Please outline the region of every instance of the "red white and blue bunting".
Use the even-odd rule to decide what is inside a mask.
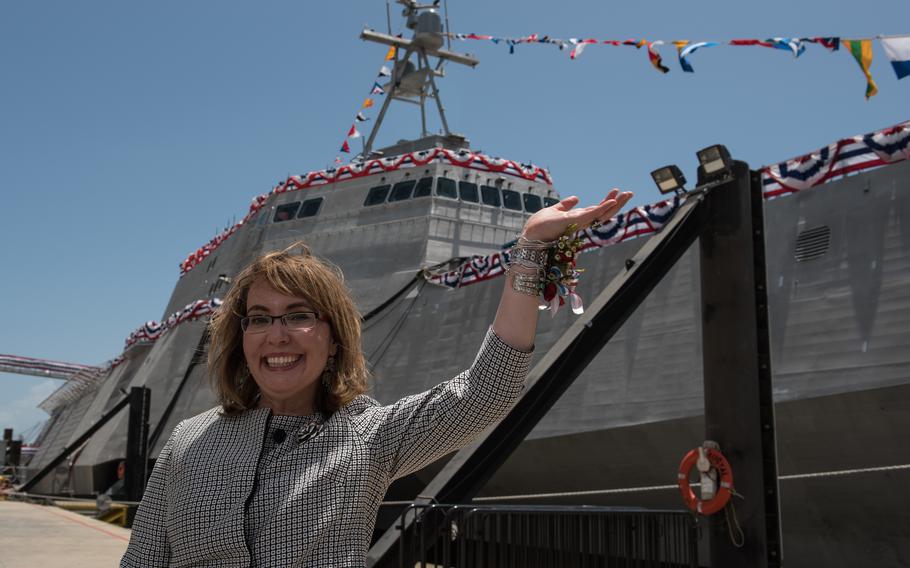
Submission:
[[[170,315],[163,323],[149,321],[132,332],[125,341],[124,351],[121,355],[99,367],[87,367],[74,374],[62,385],[37,406],[51,415],[58,407],[76,401],[87,392],[93,390],[102,378],[108,376],[110,372],[126,360],[126,353],[136,345],[153,343],[182,323],[194,320],[212,313],[222,304],[220,299],[214,298],[210,300],[198,300],[186,305],[183,309]]]
[[[763,195],[767,199],[790,194],[822,184],[834,178],[858,171],[872,168],[910,159],[910,120],[882,130],[839,140],[809,154],[762,168]]]
[[[541,167],[465,150],[454,151],[442,148],[408,153],[400,156],[369,160],[290,177],[280,183],[268,194],[259,195],[253,199],[246,216],[230,228],[226,229],[204,245],[192,253],[179,265],[181,276],[187,273],[200,263],[241,227],[257,214],[267,201],[270,195],[309,188],[358,178],[381,172],[386,173],[412,167],[419,167],[434,163],[445,163],[484,172],[509,175],[531,181],[537,181],[552,185],[552,179],[548,171]]]
[[[767,199],[782,197],[829,182],[837,177],[910,159],[910,120],[885,129],[840,140],[809,154],[762,168],[763,195]],[[380,171],[388,172],[407,167],[422,166],[438,160],[483,171],[509,174],[552,183],[548,172],[542,168],[465,151],[455,152],[442,148],[391,158],[385,158],[292,177],[276,187],[272,193],[281,193],[363,176]],[[579,252],[586,252],[656,232],[661,229],[684,202],[684,197],[678,197],[631,209],[618,215],[597,229],[586,228],[577,234],[584,241]],[[60,406],[74,400],[126,359],[121,355],[99,367],[76,365],[0,354],[0,363],[51,371],[75,371],[74,376],[38,406],[50,413]],[[453,271],[426,275],[429,282],[447,288],[454,289],[502,276],[514,241],[503,245],[503,250],[490,255],[471,257]],[[152,343],[180,324],[212,313],[222,304],[221,299],[198,300],[173,313],[162,324],[151,320],[130,334],[126,340],[124,353],[133,345]],[[181,266],[183,274],[200,262],[262,208],[269,195],[260,195],[253,199],[246,217],[189,257]]]
[[[214,298],[210,300],[197,300],[187,305],[181,310],[172,314],[162,323],[150,321],[133,331],[127,338],[125,342],[125,351],[137,344],[146,344],[155,342],[166,333],[185,321],[191,321],[210,314],[216,310],[222,303],[220,299]]]
[[[882,130],[841,140],[810,154],[762,168],[763,196],[767,199],[784,196],[825,183],[843,175],[910,159],[910,120]],[[579,251],[584,252],[625,241],[640,236],[655,233],[668,221],[679,206],[684,202],[684,198],[675,198],[636,208],[618,215],[596,230],[588,228],[578,233],[584,243]],[[504,250],[490,255],[472,257],[452,271],[427,275],[428,282],[441,286],[454,289],[501,276],[509,259],[509,249],[514,245],[513,241],[503,245]]]
[[[578,252],[586,252],[628,240],[642,235],[655,233],[666,224],[678,207],[684,203],[684,198],[676,196],[671,199],[658,202],[654,204],[633,208],[610,219],[607,223],[596,229],[589,228],[578,231],[577,236],[583,242]],[[503,275],[510,259],[510,249],[515,243],[512,241],[503,245],[504,250],[485,256],[475,256],[467,260],[453,271],[427,275],[427,282],[454,289],[491,279]]]

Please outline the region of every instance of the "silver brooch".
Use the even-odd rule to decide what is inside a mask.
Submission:
[[[321,424],[314,421],[308,423],[300,428],[298,432],[298,444],[301,444],[315,437],[321,431]]]

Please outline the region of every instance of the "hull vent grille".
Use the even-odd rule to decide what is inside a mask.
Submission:
[[[829,247],[831,229],[827,226],[822,226],[805,230],[799,233],[796,240],[795,257],[798,263],[819,258],[825,255]]]

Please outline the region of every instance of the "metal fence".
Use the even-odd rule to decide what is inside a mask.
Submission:
[[[527,568],[571,567],[588,568],[661,568],[698,566],[697,525],[692,515],[684,511],[655,511],[640,509],[581,506],[572,507],[540,506],[412,505],[401,514],[399,527],[407,527],[401,536],[399,555],[399,567],[470,568],[518,567]]]

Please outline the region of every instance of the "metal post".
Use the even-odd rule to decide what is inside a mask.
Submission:
[[[141,501],[147,479],[148,461],[149,418],[150,400],[150,389],[143,387],[131,387],[129,397],[130,405],[127,440],[127,452],[125,482],[128,499],[132,501]]]
[[[430,85],[433,97],[435,99],[444,133],[447,136],[451,135],[445,114],[445,110],[442,104],[438,88],[435,83],[433,70],[430,66],[429,60],[425,52],[421,52],[421,53],[425,67],[428,71],[427,77]]]
[[[760,178],[751,173],[745,163],[734,162],[732,181],[714,189],[706,198],[706,225],[700,238],[700,250],[706,439],[716,441],[732,466],[735,489],[743,498],[733,497],[731,502],[744,537],[741,547],[734,544],[725,512],[709,517],[711,566],[744,568],[781,566],[781,544],[775,435],[771,378],[764,250],[764,232]]]
[[[443,503],[461,503],[470,501],[565,391],[595,357],[631,314],[696,239],[702,226],[703,195],[690,195],[660,232],[649,240],[626,264],[626,268],[588,305],[585,311],[550,349],[529,373],[524,394],[507,416],[492,429],[458,452],[422,491],[420,498]],[[401,527],[393,525],[373,545],[368,553],[367,566],[389,567],[396,556],[399,536],[409,529],[405,517]]]
[[[4,429],[3,440],[3,450],[2,459],[0,459],[0,466],[5,465],[7,466],[18,467],[21,461],[21,451],[22,441],[13,440],[13,428],[8,428]]]

